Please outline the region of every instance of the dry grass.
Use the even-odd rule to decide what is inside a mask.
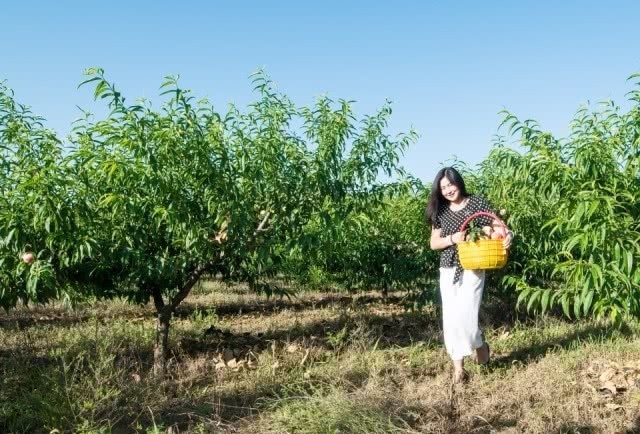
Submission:
[[[308,293],[292,300],[266,300],[238,287],[227,288],[214,281],[203,284],[177,312],[171,336],[174,352],[170,377],[160,382],[150,376],[154,325],[153,308],[131,306],[121,302],[97,303],[70,310],[62,306],[23,308],[0,315],[0,432],[106,432],[351,433],[417,433],[640,433],[640,327],[635,323],[620,331],[598,322],[571,323],[555,318],[518,320],[490,300],[482,317],[493,354],[493,363],[487,368],[468,363],[471,380],[467,385],[452,387],[449,362],[442,348],[438,308],[419,313],[405,312],[396,293],[384,300],[376,293],[357,295]]]

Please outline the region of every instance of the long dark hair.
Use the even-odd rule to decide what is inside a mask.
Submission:
[[[464,197],[468,196],[464,181],[459,172],[454,167],[444,167],[437,173],[433,183],[426,209],[426,216],[428,221],[435,225],[438,212],[442,207],[447,206],[447,202],[441,193],[440,184],[441,180],[446,177],[449,181],[459,189],[460,194]]]

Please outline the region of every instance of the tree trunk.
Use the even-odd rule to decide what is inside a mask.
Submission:
[[[176,308],[187,296],[202,274],[207,270],[212,268],[213,262],[198,266],[189,275],[185,283],[177,294],[165,304],[161,291],[155,287],[150,290],[156,309],[157,314],[156,329],[156,342],[154,348],[154,362],[153,371],[155,376],[164,376],[166,372],[166,366],[169,355],[169,347],[168,338],[171,318],[173,313]]]
[[[164,306],[158,313],[156,323],[156,342],[154,348],[154,360],[153,371],[155,376],[164,376],[166,371],[166,366],[169,354],[169,344],[168,340],[170,324],[172,314],[170,306]]]

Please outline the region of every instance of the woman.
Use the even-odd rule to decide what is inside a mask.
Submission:
[[[434,250],[441,250],[440,261],[440,290],[442,302],[443,326],[445,346],[454,366],[454,382],[459,383],[465,379],[464,358],[475,353],[479,364],[489,363],[490,355],[489,345],[483,341],[481,332],[478,327],[478,313],[485,281],[485,270],[463,270],[460,264],[456,244],[464,241],[465,233],[460,230],[463,223],[470,215],[480,211],[492,212],[486,200],[479,196],[468,194],[463,180],[458,171],[451,167],[445,167],[438,172],[435,178],[427,207],[427,217],[432,225],[430,247]],[[475,225],[501,227],[491,217],[481,216],[474,219]],[[503,242],[504,248],[509,248],[514,234],[509,230]]]

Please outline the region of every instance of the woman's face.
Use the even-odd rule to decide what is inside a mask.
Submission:
[[[443,197],[449,201],[455,202],[462,198],[459,190],[458,187],[451,183],[450,180],[445,177],[444,176],[440,182],[440,190]]]

